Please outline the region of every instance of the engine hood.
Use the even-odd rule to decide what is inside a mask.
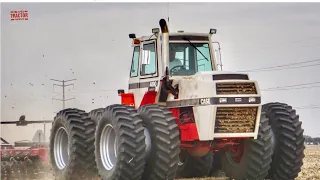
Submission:
[[[249,80],[249,75],[245,73],[234,72],[230,71],[209,71],[207,72],[199,72],[194,75],[188,76],[173,76],[169,78],[173,80],[174,81],[178,81],[186,79],[189,80],[193,79],[196,80],[207,81],[226,80]]]
[[[190,76],[176,76],[170,77],[173,86],[178,86],[179,88],[179,98],[180,100],[185,99],[204,98],[217,96],[216,91],[216,82],[226,81],[227,82],[251,82],[255,83],[256,88],[257,87],[257,83],[255,81],[249,80],[249,76],[247,74],[243,73],[234,72],[226,71],[214,71],[210,72],[199,72],[194,75]]]

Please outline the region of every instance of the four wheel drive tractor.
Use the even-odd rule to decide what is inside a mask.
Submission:
[[[300,172],[304,155],[304,138],[299,117],[291,106],[283,103],[275,103],[261,104],[261,94],[257,82],[249,79],[247,74],[231,72],[218,71],[211,39],[216,30],[211,28],[210,33],[169,33],[166,21],[161,19],[159,23],[161,28],[155,28],[152,35],[138,38],[133,34],[129,35],[133,42],[133,51],[128,92],[119,89],[118,93],[121,98],[121,104],[110,105],[105,108],[95,109],[88,113],[75,108],[65,109],[58,113],[53,123],[50,141],[50,156],[55,176],[62,179],[92,178],[98,173],[100,178],[107,180],[170,180],[180,177],[201,177],[217,175],[217,171],[222,170],[229,177],[235,179],[294,179]]]
[[[49,162],[48,155],[49,143],[45,141],[44,133],[42,130],[38,130],[34,136],[33,141],[24,140],[22,141],[17,141],[11,144],[7,141],[1,137],[1,149],[0,153],[1,159],[1,179],[5,180],[6,179],[10,180],[11,179],[42,179],[44,178],[43,174],[48,173],[50,170],[51,166]],[[29,124],[42,123],[48,123],[51,121],[26,121],[25,116],[21,116],[19,121],[1,121],[1,124],[14,124],[17,126],[25,126]]]

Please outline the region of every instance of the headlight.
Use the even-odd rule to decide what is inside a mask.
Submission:
[[[249,102],[256,102],[256,98],[254,97],[250,97],[249,100]]]
[[[227,102],[227,98],[219,98],[219,102],[222,103],[226,103]]]

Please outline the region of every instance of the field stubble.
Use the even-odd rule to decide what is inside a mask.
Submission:
[[[307,147],[306,145],[305,153],[304,164],[302,168],[302,170],[296,180],[320,180],[320,145],[316,146],[308,145]],[[181,180],[224,180],[228,178],[190,178],[188,179],[178,179]],[[44,176],[41,177],[41,179],[49,180],[53,180],[52,175],[51,173],[45,173]]]
[[[305,151],[305,157],[303,161],[304,165],[303,164],[302,170],[296,180],[320,180],[320,145],[307,145]],[[190,178],[188,179],[178,179],[181,180],[224,180],[228,178]]]

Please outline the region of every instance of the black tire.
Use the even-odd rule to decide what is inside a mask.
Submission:
[[[92,122],[88,116],[87,112],[77,109],[73,109],[70,108],[59,111],[53,121],[50,137],[49,155],[52,166],[53,176],[57,179],[61,180],[86,179],[92,177],[92,168],[94,168],[93,164],[95,163],[93,159],[88,156],[91,152],[87,149],[88,145],[86,142],[92,136],[92,132],[88,131],[88,127]],[[67,136],[68,142],[66,149],[61,150],[61,152],[70,151],[69,155],[65,154],[64,158],[68,157],[65,168],[62,170],[61,164],[57,163],[55,153],[60,152],[55,150],[55,135],[59,132],[66,132]]]
[[[212,169],[211,169],[210,173],[210,177],[225,177],[225,174],[222,169],[221,158],[221,154],[223,153],[219,152],[215,152],[213,155]]]
[[[267,175],[270,168],[271,159],[272,155],[271,134],[271,128],[267,121],[270,121],[266,118],[264,113],[261,113],[261,118],[259,128],[258,138],[254,140],[252,139],[248,139],[244,140],[244,144],[243,155],[239,163],[234,162],[230,157],[228,152],[224,152],[221,157],[222,165],[223,170],[229,178],[239,180],[256,179],[254,180],[260,179],[264,179]]]
[[[92,174],[97,176],[98,172],[95,160],[95,143],[94,145],[95,139],[95,133],[97,124],[100,120],[104,111],[105,108],[97,108],[99,109],[94,109],[90,111],[88,115],[91,120],[90,122],[87,122],[87,131],[90,136],[87,140],[86,142],[88,146],[87,148],[89,153],[88,156],[89,159],[93,159],[94,164],[92,164],[93,168],[91,168]]]
[[[147,161],[142,180],[174,180],[175,176],[178,167],[180,148],[180,141],[179,137],[180,135],[178,127],[176,123],[176,119],[172,115],[171,111],[164,107],[159,105],[153,104],[150,104],[139,107],[138,111],[144,123],[144,125],[149,132],[149,134],[151,141],[151,149],[148,156]]]
[[[104,112],[105,108],[97,108],[99,109],[94,109],[89,112],[89,116],[91,119],[92,120],[97,124],[102,117],[102,113]]]
[[[305,147],[304,142],[305,140],[303,134],[304,131],[301,126],[302,122],[299,121],[299,117],[294,109],[286,104],[280,103],[269,103],[264,105],[263,106],[262,111],[266,113],[267,118],[269,119],[274,137],[275,142],[273,147],[274,151],[272,159],[271,167],[268,173],[268,177],[271,179],[282,180],[288,180],[295,179],[298,175],[301,170],[301,166],[303,165],[304,151]]]
[[[198,178],[209,177],[212,169],[213,159],[213,154],[214,153],[210,152],[209,153],[202,157],[187,156],[186,161],[184,161],[184,164],[178,168],[176,178]]]
[[[106,180],[139,180],[141,179],[145,163],[145,139],[144,130],[141,119],[136,110],[131,107],[123,105],[111,105],[105,108],[101,118],[97,125],[95,135],[95,156],[98,172],[101,179]],[[104,138],[104,127],[110,127],[110,130],[113,129],[114,135],[114,139],[116,144],[117,156],[113,162],[113,169],[108,169],[103,163],[105,158],[101,155],[100,148],[101,143],[101,139]]]

